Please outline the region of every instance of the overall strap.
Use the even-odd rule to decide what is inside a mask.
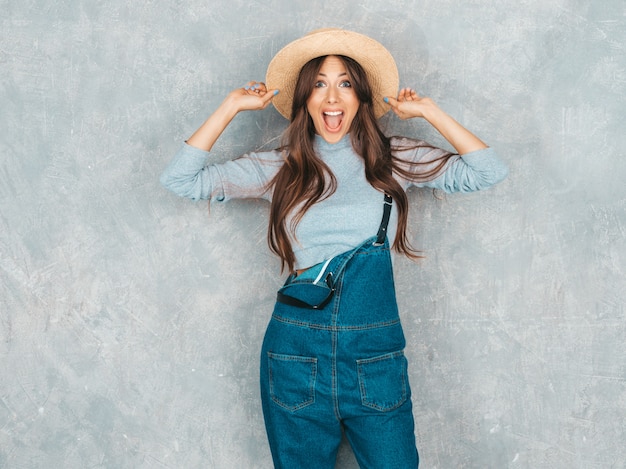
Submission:
[[[379,229],[377,234],[377,238],[374,245],[378,246],[384,244],[386,237],[388,225],[390,217],[391,210],[393,198],[385,193],[384,198],[384,208],[383,215]]]

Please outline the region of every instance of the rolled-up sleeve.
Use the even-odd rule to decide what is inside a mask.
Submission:
[[[268,184],[274,176],[282,164],[282,158],[278,151],[250,153],[230,161],[216,164],[209,164],[210,153],[191,146],[185,143],[166,167],[160,178],[160,182],[164,187],[178,195],[195,201],[200,200],[208,200],[222,202],[237,198],[270,198]]]

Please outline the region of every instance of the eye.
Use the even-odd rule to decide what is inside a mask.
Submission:
[[[314,83],[314,88],[320,88],[326,86],[325,82],[324,82],[320,80]]]
[[[345,80],[339,84],[340,89],[341,88],[351,88],[352,86],[350,82],[351,81]]]

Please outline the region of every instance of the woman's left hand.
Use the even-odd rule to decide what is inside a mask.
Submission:
[[[388,103],[395,114],[402,119],[408,119],[416,117],[425,117],[428,112],[437,108],[436,104],[430,98],[424,97],[420,97],[412,88],[404,88],[399,91],[397,98],[389,97],[385,97],[384,100]]]
[[[404,88],[400,90],[397,98],[387,97],[383,99],[390,105],[393,111],[400,119],[409,119],[415,117],[423,118],[428,122],[454,147],[459,154],[463,155],[487,147],[487,145],[438,107],[436,103],[431,99],[426,97],[421,97],[413,90],[409,88]]]

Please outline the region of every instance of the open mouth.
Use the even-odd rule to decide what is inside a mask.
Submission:
[[[343,120],[344,114],[342,111],[324,111],[323,114],[323,118],[326,126],[329,131],[337,131],[340,127]]]

